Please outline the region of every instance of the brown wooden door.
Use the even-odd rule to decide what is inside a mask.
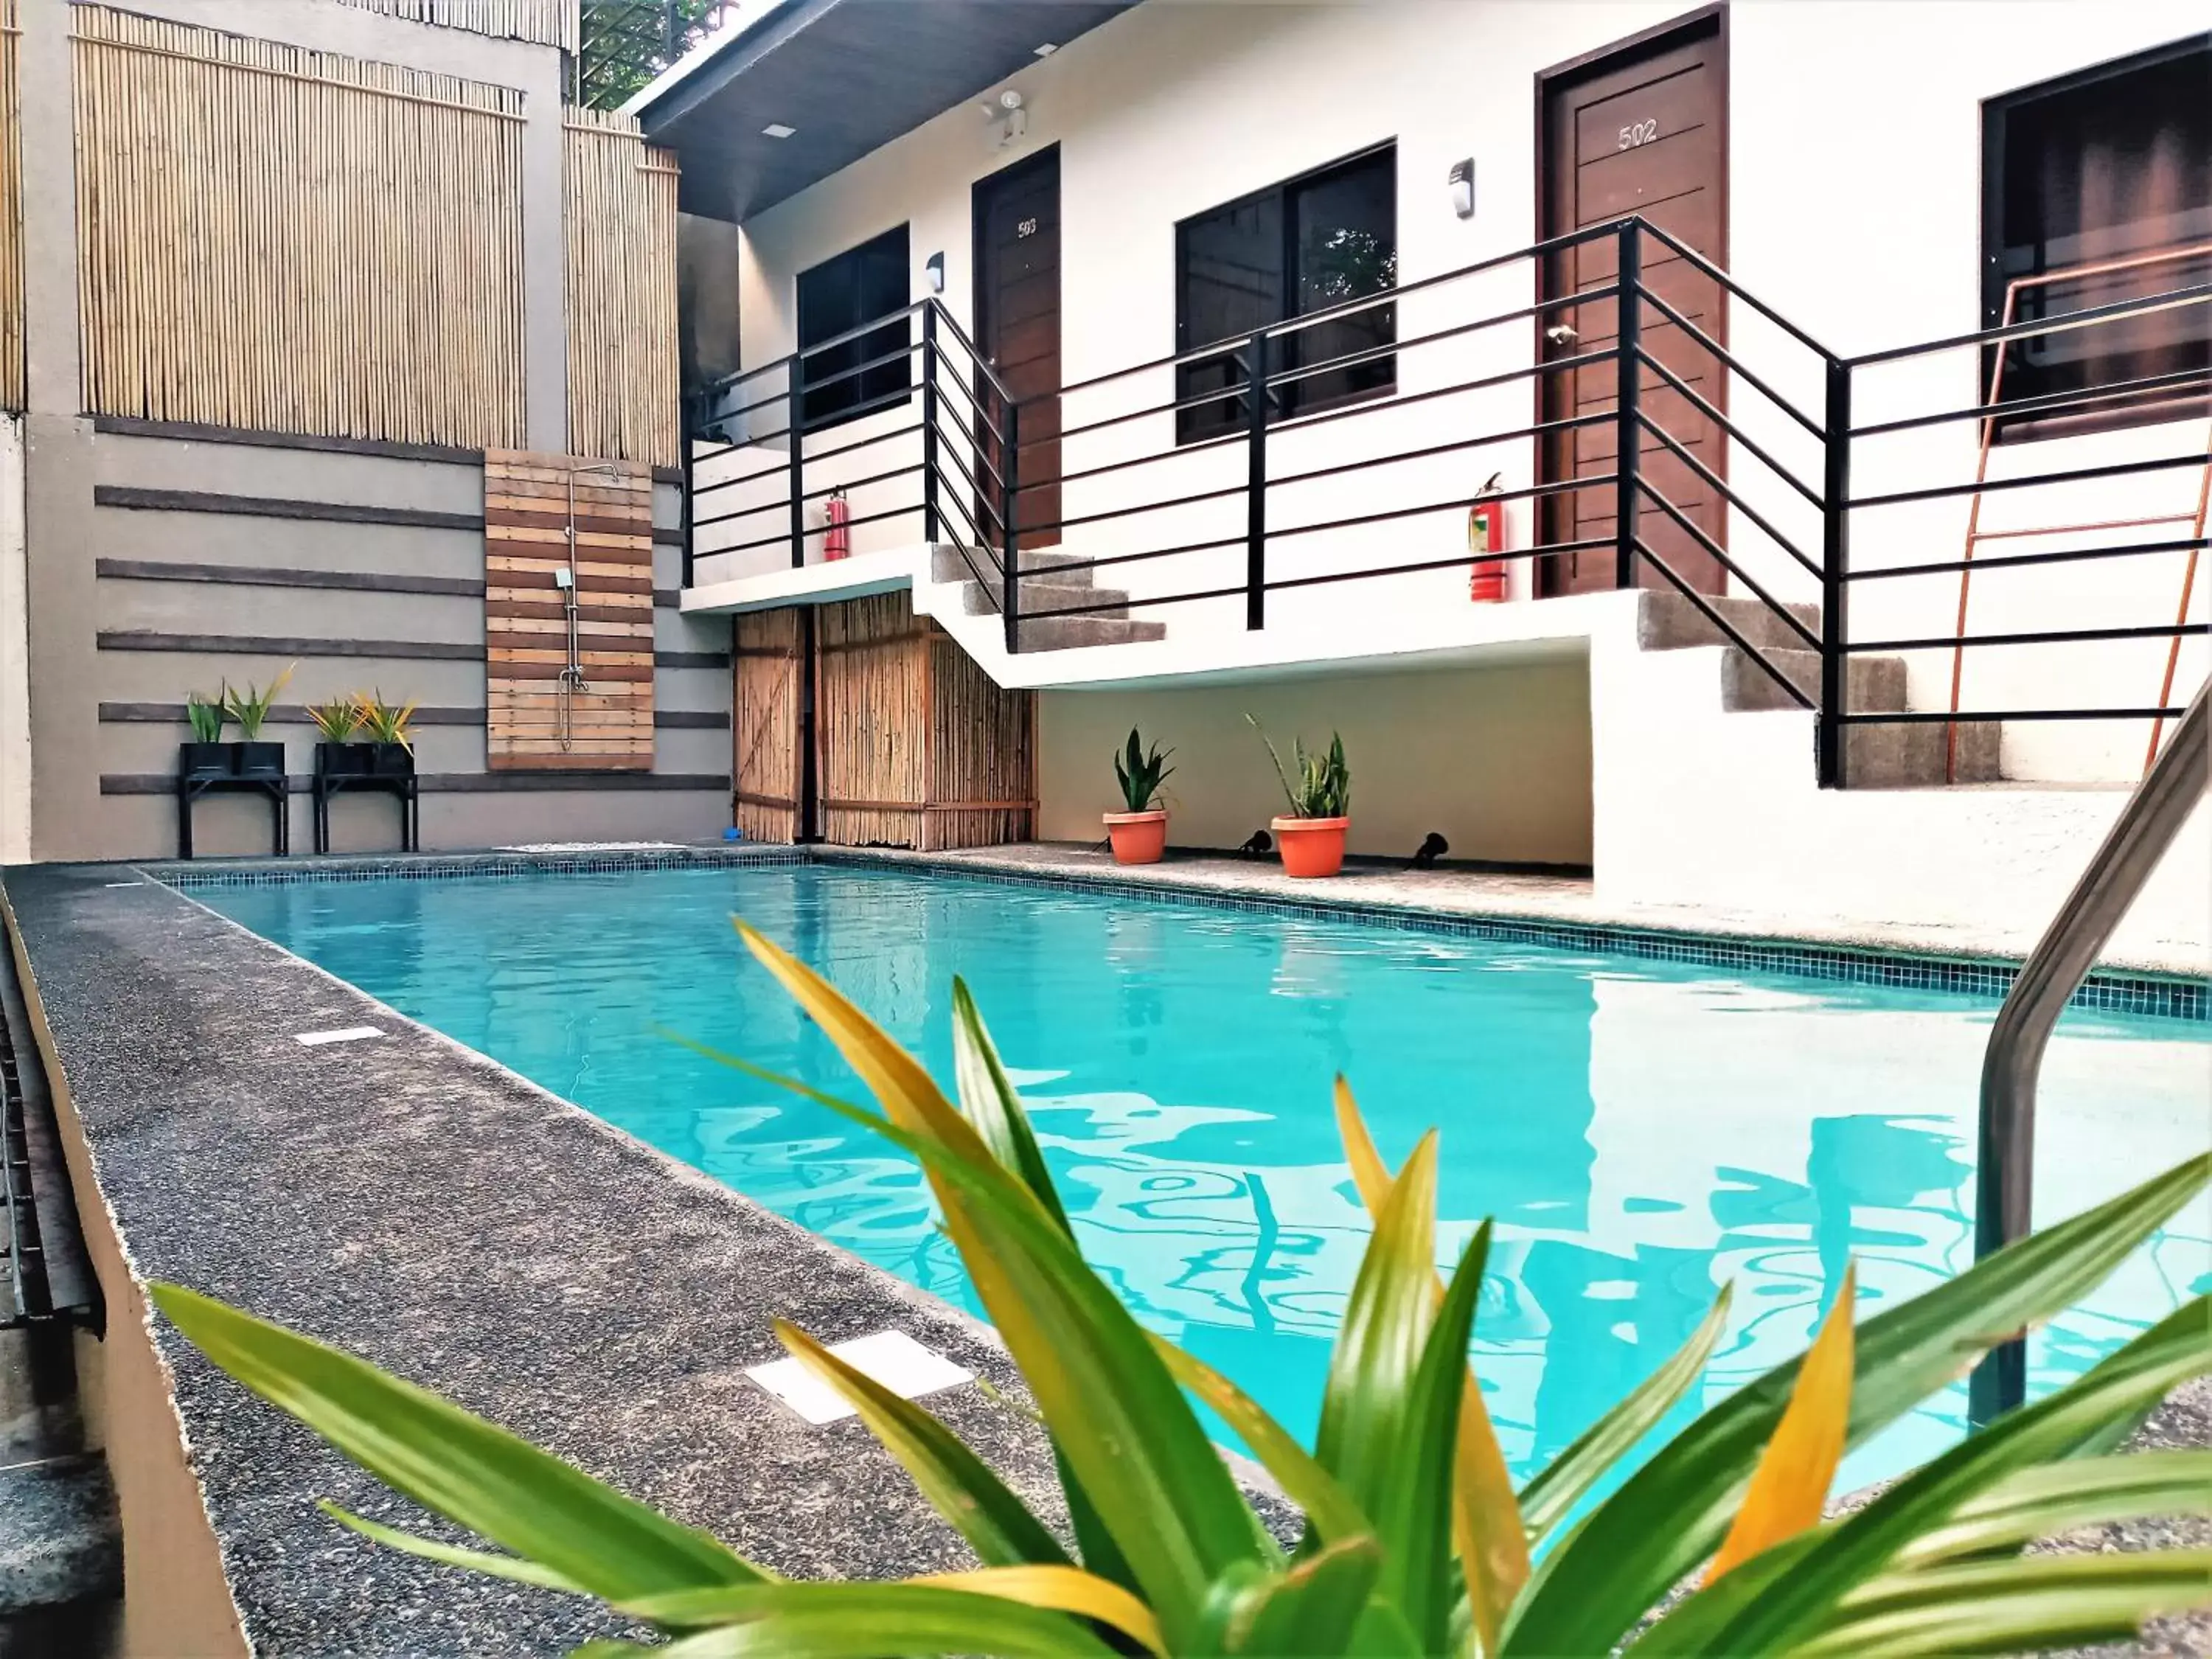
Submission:
[[[1060,541],[1060,408],[1057,393],[1061,384],[1060,168],[1056,146],[977,183],[974,199],[976,341],[980,349],[1019,407],[1017,526],[1043,526],[1020,532],[1022,548],[1053,547]],[[977,522],[997,540],[1002,538],[997,501],[981,502]],[[995,429],[981,434],[981,447],[993,467],[1004,469]],[[1000,415],[996,398],[979,386],[979,401],[994,422]],[[988,491],[993,483],[987,473],[981,482]]]
[[[1539,191],[1544,238],[1636,214],[1725,267],[1726,11],[1716,8],[1540,76]],[[1607,538],[1607,546],[1544,558],[1540,590],[1549,596],[1615,586],[1616,491],[1607,483],[1546,496],[1540,519],[1547,544]],[[1640,239],[1645,288],[1719,344],[1726,345],[1724,299],[1717,283],[1653,236]],[[1638,450],[1643,477],[1717,544],[1724,544],[1725,503],[1687,463],[1646,430]],[[1643,412],[1713,473],[1725,477],[1724,435],[1711,418],[1647,364],[1638,381]],[[1647,301],[1639,314],[1644,348],[1715,408],[1726,410],[1723,367],[1707,349]],[[1638,506],[1640,539],[1692,587],[1717,594],[1725,586],[1722,565],[1646,494]],[[1608,297],[1539,318],[1540,357],[1553,362],[1612,349],[1618,340],[1619,303]],[[1616,407],[1617,362],[1609,360],[1540,377],[1540,417],[1549,422]],[[1609,420],[1544,439],[1543,482],[1614,471],[1619,428]],[[1546,261],[1546,298],[1609,285],[1618,274],[1619,240],[1603,236]],[[1662,574],[1641,566],[1639,586],[1672,587]]]

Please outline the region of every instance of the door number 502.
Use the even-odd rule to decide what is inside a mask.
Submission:
[[[1650,143],[1658,137],[1658,122],[1655,118],[1624,126],[1619,130],[1618,149],[1623,150]]]

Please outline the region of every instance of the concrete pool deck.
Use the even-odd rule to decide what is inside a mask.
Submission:
[[[744,1368],[780,1356],[769,1321],[787,1316],[828,1340],[897,1328],[1018,1398],[1018,1382],[994,1337],[972,1322],[153,880],[113,866],[12,869],[5,879],[45,1056],[68,1126],[79,1207],[108,1297],[104,1438],[123,1511],[131,1632],[143,1653],[552,1654],[612,1626],[586,1603],[469,1577],[375,1548],[322,1517],[318,1496],[400,1526],[420,1526],[420,1512],[222,1377],[144,1304],[146,1279],[178,1280],[349,1348],[507,1425],[781,1571],[882,1577],[965,1564],[965,1551],[855,1421],[810,1428],[743,1378]],[[1024,1495],[1050,1512],[1050,1459],[1040,1432],[1018,1407],[971,1384],[929,1399]],[[2205,1444],[2203,1389],[2161,1414],[2166,1433]],[[1047,848],[1019,869],[1047,875],[1113,871]],[[302,1048],[296,1034],[367,1025],[387,1033],[377,1041]],[[938,867],[1018,872],[1005,854],[929,856]],[[1474,902],[1490,884],[1553,879],[1441,872]],[[1162,879],[1224,879],[1194,860],[1157,866]],[[1380,890],[1359,874],[1326,886],[1365,903]]]
[[[166,888],[106,866],[12,869],[6,889],[38,996],[34,1021],[69,1135],[79,1209],[108,1297],[103,1383],[116,1408],[103,1428],[124,1523],[131,1644],[139,1653],[553,1654],[615,1627],[586,1602],[437,1568],[368,1544],[317,1512],[317,1497],[404,1527],[422,1513],[219,1374],[145,1304],[146,1280],[175,1280],[350,1350],[441,1392],[782,1572],[883,1577],[967,1565],[966,1551],[855,1419],[810,1427],[744,1378],[744,1368],[782,1356],[769,1322],[786,1316],[828,1341],[895,1328],[1020,1398],[1012,1363],[984,1328]],[[1018,1406],[971,1384],[930,1396],[930,1405],[1046,1513],[1054,1486],[1045,1438]],[[362,1024],[387,1032],[376,1041],[302,1048],[294,1034]]]

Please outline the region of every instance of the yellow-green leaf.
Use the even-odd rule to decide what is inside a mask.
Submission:
[[[1327,1543],[1372,1533],[1373,1523],[1340,1483],[1270,1414],[1230,1379],[1156,1333],[1152,1342],[1176,1381],[1203,1401],[1229,1425]]]
[[[1194,1622],[1214,1578],[1236,1559],[1269,1559],[1274,1550],[1187,1401],[1127,1310],[1088,1267],[1033,1190],[1000,1163],[973,1125],[947,1101],[921,1066],[817,973],[738,921],[746,945],[793,995],[877,1095],[886,1118],[873,1127],[922,1160],[951,1235],[988,1314],[1022,1370],[1070,1472],[1069,1501],[1088,1503],[1174,1640]]]
[[[576,1595],[592,1594],[565,1574],[528,1559],[449,1545],[382,1524],[349,1511],[326,1499],[318,1499],[318,1507],[340,1523],[384,1546],[422,1559],[489,1577]]]
[[[1530,1574],[1528,1540],[1511,1476],[1471,1364],[1462,1391],[1455,1447],[1452,1524],[1455,1545],[1466,1574],[1470,1612],[1484,1651],[1493,1651],[1507,1613]],[[1334,1087],[1336,1117],[1356,1187],[1371,1215],[1379,1215],[1393,1181],[1374,1146],[1347,1080],[1340,1074]],[[1446,1290],[1440,1275],[1436,1277],[1436,1300],[1440,1305]]]
[[[1071,1565],[1030,1565],[924,1576],[908,1582],[975,1592],[1040,1608],[1090,1619],[1115,1629],[1155,1654],[1165,1656],[1167,1650],[1158,1622],[1150,1608],[1124,1588]]]
[[[989,1654],[996,1659],[1115,1659],[1115,1651],[1082,1622],[1060,1613],[1002,1598],[928,1583],[784,1583],[713,1599],[727,1620],[666,1647],[647,1650],[656,1659],[878,1659],[884,1654],[933,1655]],[[659,1623],[688,1623],[708,1601],[671,1597],[623,1609]]]
[[[990,1566],[1012,1566],[1038,1563],[1066,1565],[1067,1554],[1052,1534],[971,1450],[932,1414],[849,1365],[793,1325],[777,1320],[775,1332],[793,1355],[838,1390],[854,1407],[866,1425],[908,1471],[919,1490]]]
[[[445,1517],[603,1597],[613,1598],[702,1584],[758,1583],[772,1577],[702,1531],[680,1525],[512,1434],[356,1357],[176,1285],[156,1283],[149,1288],[156,1305],[204,1354],[248,1389],[294,1416],[371,1474]]]
[[[1849,1269],[1823,1326],[1799,1369],[1790,1399],[1754,1471],[1745,1499],[1705,1578],[1708,1584],[1749,1558],[1818,1523],[1845,1444],[1854,1364],[1854,1315],[1856,1266]]]

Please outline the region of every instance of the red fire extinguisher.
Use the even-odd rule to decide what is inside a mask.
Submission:
[[[1498,602],[1506,599],[1505,565],[1501,559],[1480,557],[1501,552],[1504,549],[1504,502],[1493,498],[1498,489],[1502,474],[1493,473],[1480,492],[1468,516],[1468,538],[1469,552],[1479,556],[1471,567],[1469,599],[1477,602]]]
[[[827,562],[842,560],[850,556],[850,507],[843,489],[833,490],[825,503],[827,526],[824,541],[824,557]]]

